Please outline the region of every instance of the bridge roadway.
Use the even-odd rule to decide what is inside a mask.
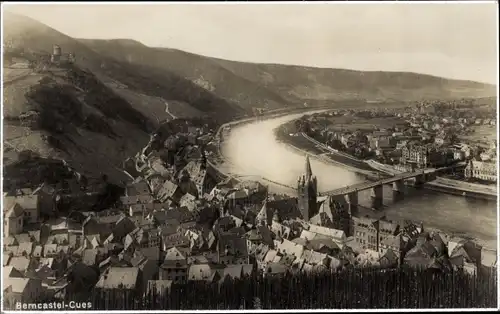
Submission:
[[[229,173],[227,174],[234,178],[239,180],[250,179],[259,179],[263,181],[269,182],[276,185],[292,190],[297,191],[297,188],[286,184],[275,181],[272,180],[265,177],[263,177],[259,175],[236,175]]]
[[[389,184],[397,181],[409,179],[415,177],[419,175],[424,175],[428,173],[436,172],[441,169],[427,169],[429,170],[424,170],[417,172],[409,172],[403,173],[387,178],[373,182],[368,182],[370,181],[360,183],[353,185],[340,188],[320,193],[319,192],[319,196],[324,196],[343,195],[355,192],[369,189],[377,186]]]

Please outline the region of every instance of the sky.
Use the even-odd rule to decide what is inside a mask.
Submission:
[[[26,4],[14,3],[4,4],[7,10],[29,16],[72,37],[101,39],[126,38],[137,40],[148,46],[173,48],[204,55],[238,61],[291,64],[309,66],[363,70],[408,71],[459,79],[472,80],[496,84],[498,65],[497,53],[498,27],[498,9],[496,3],[380,3],[376,4],[340,2],[336,3],[280,4],[275,3],[209,4],[141,4],[123,3],[118,5],[72,4]]]

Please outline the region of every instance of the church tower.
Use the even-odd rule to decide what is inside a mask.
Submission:
[[[309,156],[306,156],[305,171],[305,175],[300,176],[298,179],[298,206],[304,220],[309,221],[309,219],[318,213],[317,204],[317,180],[315,176],[313,176],[309,158]]]

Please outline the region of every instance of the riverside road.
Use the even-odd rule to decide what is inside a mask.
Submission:
[[[243,179],[247,177],[251,180],[259,177],[264,178],[262,183],[267,184],[272,192],[294,195],[295,191],[285,186],[296,187],[298,176],[304,174],[304,153],[276,140],[274,133],[274,129],[287,122],[298,118],[305,113],[300,113],[234,126],[222,144],[222,152],[227,162],[225,170]],[[496,248],[496,203],[492,201],[473,199],[426,190],[418,190],[407,187],[405,193],[405,198],[397,202],[393,202],[392,189],[384,187],[384,206],[383,211],[388,219],[422,221],[426,227],[439,229],[449,233],[463,234],[478,239],[480,243],[489,248]],[[311,162],[313,174],[317,176],[319,192],[324,192],[364,182],[365,178],[342,166],[312,157]],[[370,207],[370,190],[359,192],[359,199],[360,205]],[[272,184],[273,181],[281,184]]]

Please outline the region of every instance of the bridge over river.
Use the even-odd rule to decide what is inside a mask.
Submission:
[[[402,184],[406,180],[414,178],[415,180],[415,185],[419,185],[431,180],[435,179],[435,173],[441,170],[439,169],[430,169],[428,170],[423,170],[416,172],[408,172],[395,175],[391,177],[378,180],[374,182],[370,182],[370,181],[358,183],[354,185],[339,188],[325,192],[319,193],[320,196],[324,196],[345,195],[351,193],[378,187],[379,186],[394,183]]]
[[[394,202],[394,195],[392,187],[387,186],[383,188],[384,200],[383,210],[388,219],[398,221],[409,220],[422,222],[429,230],[434,228],[455,234],[466,234],[482,241],[478,242],[485,247],[497,248],[497,211],[496,202],[486,200],[453,195],[433,191],[435,184],[441,182],[442,178],[438,173],[438,178],[425,184],[425,190],[406,186],[403,201]],[[221,145],[221,152],[224,159],[223,165],[218,165],[224,173],[244,176],[249,174],[275,181],[291,187],[287,188],[269,183],[270,192],[279,194],[286,193],[296,196],[297,178],[304,173],[304,160],[306,152],[298,150],[278,140],[275,136],[274,130],[282,124],[301,117],[304,113],[300,113],[241,125],[233,126]],[[311,158],[312,169],[318,180],[318,187],[320,192],[330,191],[347,186],[354,186],[359,183],[366,183],[366,176],[358,174],[342,166],[329,162],[325,159]],[[359,193],[359,207],[371,207],[371,188]],[[373,176],[374,181],[383,180],[391,175],[380,177]],[[264,184],[270,181],[262,180]]]

